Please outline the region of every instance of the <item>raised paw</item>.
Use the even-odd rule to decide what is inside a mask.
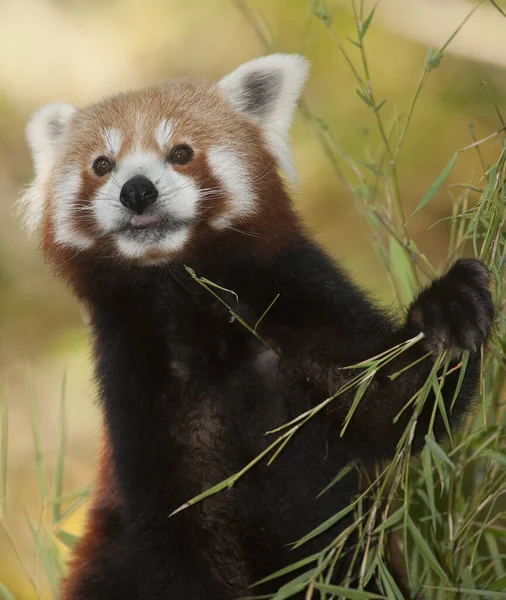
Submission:
[[[419,295],[409,309],[408,320],[409,326],[425,334],[424,344],[429,350],[438,351],[450,349],[460,351],[464,350],[477,351],[486,340],[492,329],[494,314],[492,298],[489,287],[491,274],[481,261],[472,259],[459,259],[445,275],[435,281]]]

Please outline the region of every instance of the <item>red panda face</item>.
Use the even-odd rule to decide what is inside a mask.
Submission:
[[[183,257],[188,249],[232,230],[246,228],[271,210],[265,197],[265,185],[274,185],[278,179],[277,168],[292,176],[287,136],[294,109],[307,73],[307,63],[298,56],[273,55],[245,64],[216,84],[198,80],[174,80],[144,90],[117,95],[80,111],[63,103],[44,107],[34,115],[26,130],[34,158],[37,177],[23,198],[29,229],[42,228],[43,246],[49,254],[56,248],[65,253],[92,253],[100,257],[149,265],[171,261]]]

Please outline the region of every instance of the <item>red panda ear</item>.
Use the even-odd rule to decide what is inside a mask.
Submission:
[[[273,54],[246,63],[221,79],[218,85],[224,95],[234,108],[255,122],[263,129],[272,150],[278,158],[280,165],[289,175],[293,175],[288,145],[288,133],[293,117],[294,111],[309,72],[309,62],[301,55]]]
[[[26,136],[32,151],[32,155],[37,176],[38,175],[47,172],[51,167],[60,146],[66,124],[71,116],[75,112],[75,108],[69,104],[63,103],[56,103],[41,107],[31,118],[26,128]]]
[[[61,143],[65,127],[75,110],[70,104],[58,103],[44,106],[34,113],[26,128],[26,137],[31,148],[36,174],[35,178],[19,200],[19,207],[24,216],[25,225],[30,233],[34,233],[42,222],[45,200],[45,187],[50,170],[57,156]]]

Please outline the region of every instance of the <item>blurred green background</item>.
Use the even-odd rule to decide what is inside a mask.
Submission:
[[[77,306],[62,285],[55,280],[36,252],[36,241],[27,238],[15,209],[16,199],[33,174],[23,128],[31,113],[42,103],[67,100],[80,106],[115,91],[182,74],[218,78],[242,63],[268,51],[246,16],[251,9],[277,51],[305,53],[312,61],[312,73],[304,96],[314,116],[325,121],[348,154],[366,161],[376,147],[372,113],[356,94],[356,83],[336,43],[341,43],[355,60],[357,50],[346,39],[356,34],[348,0],[325,2],[335,17],[330,31],[311,11],[321,9],[321,3],[304,0],[252,0],[248,4],[225,0],[0,0],[0,386],[9,402],[8,481],[4,521],[9,527],[0,527],[0,580],[20,599],[36,597],[20,564],[20,556],[43,591],[45,578],[36,558],[26,515],[37,522],[41,517],[34,453],[30,399],[36,399],[42,446],[49,476],[56,455],[58,432],[58,408],[63,375],[67,372],[67,395],[69,403],[68,447],[65,468],[65,490],[83,486],[92,482],[99,417],[94,403],[86,338]],[[410,214],[456,150],[473,142],[470,123],[478,139],[502,127],[493,103],[504,108],[506,93],[506,20],[490,2],[484,2],[450,45],[439,68],[431,76],[418,105],[400,158],[399,173],[406,214]],[[307,225],[324,246],[349,269],[360,282],[386,303],[396,302],[384,272],[370,245],[370,234],[354,198],[343,188],[309,124],[299,116],[293,128],[294,155],[301,182],[295,200]],[[368,34],[371,76],[377,97],[387,100],[381,110],[392,116],[405,114],[423,67],[428,48],[442,45],[475,3],[458,0],[382,0]],[[419,248],[434,265],[444,267],[449,231],[444,222],[428,230],[431,224],[451,213],[452,188],[446,188],[412,222],[409,230]],[[477,182],[479,156],[469,151],[460,157],[448,183]],[[79,532],[84,514],[83,508],[67,526],[70,531]],[[497,154],[498,136],[481,149]]]

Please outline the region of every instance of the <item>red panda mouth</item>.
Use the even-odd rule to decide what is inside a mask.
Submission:
[[[133,229],[145,229],[150,228],[157,227],[162,224],[162,220],[159,216],[147,214],[140,214],[133,217],[130,222],[130,227]]]
[[[115,233],[137,237],[141,236],[143,239],[147,236],[153,236],[160,237],[166,234],[172,233],[191,224],[191,220],[184,220],[164,217],[164,216],[149,214],[147,213],[134,216],[127,222],[122,225]]]

